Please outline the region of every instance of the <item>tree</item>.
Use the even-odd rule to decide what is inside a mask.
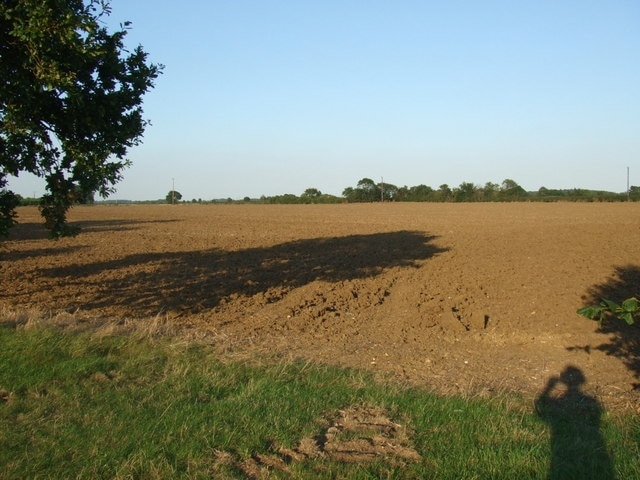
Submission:
[[[458,188],[454,190],[454,196],[456,201],[463,202],[467,202],[474,201],[476,196],[477,188],[473,183],[469,182],[462,182]]]
[[[7,236],[11,227],[15,224],[16,208],[20,203],[20,197],[14,193],[3,188],[6,184],[6,180],[0,175],[0,236]]]
[[[104,25],[103,18],[111,13],[108,0],[1,0],[0,5],[0,231],[11,226],[15,215],[12,193],[5,188],[9,177],[28,172],[45,179],[47,193],[41,198],[40,209],[52,237],[57,238],[78,232],[67,224],[67,211],[77,200],[91,198],[95,192],[106,198],[112,192],[129,162],[126,158],[129,148],[139,144],[148,122],[142,118],[142,96],[154,86],[154,81],[162,71],[162,65],[148,63],[146,52],[139,46],[130,52],[125,49],[123,42],[130,24],[126,23],[111,34]]]
[[[499,196],[500,200],[519,200],[527,196],[527,192],[518,184],[514,180],[510,179],[505,179],[502,183]]]
[[[354,188],[352,187],[347,187],[343,190],[342,195],[347,201],[348,202],[353,202],[357,201],[356,196],[356,192]]]
[[[380,188],[372,179],[368,178],[363,178],[357,183],[356,189],[358,201],[363,202],[373,202],[380,201],[381,196],[381,192]]]
[[[381,198],[385,201],[396,201],[399,195],[399,189],[396,185],[388,183],[380,184]]]
[[[430,187],[423,184],[419,184],[421,185],[414,186],[409,189],[409,200],[414,201],[423,202],[428,200],[433,194],[434,190]]]
[[[307,188],[300,196],[300,200],[304,203],[318,203],[320,198],[322,197],[322,193],[319,189],[315,188]]]
[[[352,187],[348,187],[343,190],[342,196],[345,197],[348,202],[377,202],[381,201],[382,193],[381,185],[377,185],[371,178],[363,178],[358,183],[355,189]],[[394,195],[397,191],[397,187],[390,185],[394,190],[390,193]],[[385,184],[385,189],[387,188],[387,184]]]
[[[484,187],[482,189],[482,197],[483,201],[492,201],[496,198],[499,191],[500,187],[499,185],[491,182],[486,182]]]
[[[182,198],[182,194],[179,192],[174,190],[170,190],[172,191],[169,191],[165,198],[167,202],[167,203],[172,204],[179,202]]]
[[[443,184],[439,186],[438,193],[438,199],[441,201],[449,201],[453,193],[448,184]]]

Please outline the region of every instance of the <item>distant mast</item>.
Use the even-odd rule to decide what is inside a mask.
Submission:
[[[630,198],[630,188],[629,175],[629,171],[630,169],[628,165],[627,168],[627,200],[631,199]]]

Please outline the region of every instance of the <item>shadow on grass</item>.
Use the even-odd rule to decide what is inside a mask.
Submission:
[[[171,252],[134,254],[112,261],[70,265],[64,267],[41,269],[40,274],[74,283],[74,288],[84,293],[81,309],[92,309],[117,305],[124,307],[133,315],[155,315],[160,311],[199,312],[215,307],[223,300],[236,295],[251,296],[262,293],[264,303],[273,303],[284,297],[288,291],[317,280],[333,282],[375,276],[385,269],[398,266],[417,267],[419,262],[446,250],[431,244],[435,237],[426,235],[422,232],[399,231],[395,232],[330,238],[307,239],[289,242],[265,248],[254,248],[231,252],[216,249],[192,252]]]
[[[588,479],[609,480],[614,478],[612,462],[607,450],[600,428],[602,408],[597,400],[581,390],[586,380],[581,370],[573,366],[567,366],[559,376],[550,377],[544,390],[537,398],[535,404],[536,412],[540,418],[548,424],[551,430],[551,461],[548,479],[553,480],[578,479]]]
[[[636,378],[640,380],[640,327],[639,323],[629,326],[623,321],[612,317],[604,320],[598,327],[598,331],[611,335],[609,342],[600,345],[595,348],[609,355],[620,358]],[[621,303],[623,300],[634,296],[640,299],[640,266],[629,265],[624,267],[617,267],[609,280],[602,284],[592,287],[584,298],[585,306],[598,304],[603,298]],[[636,382],[633,387],[640,390],[640,383]]]

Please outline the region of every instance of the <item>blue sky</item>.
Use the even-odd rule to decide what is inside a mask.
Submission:
[[[113,199],[162,199],[173,184],[185,199],[238,198],[288,193],[299,194],[311,186],[336,196],[365,176],[402,186],[447,184],[499,182],[510,177],[526,189],[579,187],[624,192],[628,166],[632,185],[640,185],[640,4],[637,0],[473,1],[351,1],[256,1],[234,0],[222,1],[112,0],[111,24],[133,21],[127,45],[142,44],[152,61],[166,65],[155,89],[145,97],[145,116],[151,120],[142,144],[129,152],[134,165],[126,171]],[[26,177],[10,183],[22,195],[42,194],[42,184]]]

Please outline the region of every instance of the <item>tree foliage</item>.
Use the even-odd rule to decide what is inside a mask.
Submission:
[[[502,183],[498,197],[501,200],[509,201],[514,200],[521,200],[527,196],[527,192],[519,185],[514,180],[510,179],[505,179]]]
[[[6,180],[0,176],[0,236],[6,236],[11,228],[15,223],[16,209],[20,202],[19,196],[14,193],[3,188],[6,184]]]
[[[381,185],[377,185],[372,179],[364,177],[358,182],[356,188],[347,187],[343,192],[343,197],[345,197],[348,202],[376,202],[381,200],[382,194]]]
[[[512,179],[506,179],[501,183],[486,182],[483,186],[468,182],[463,182],[457,187],[450,188],[448,184],[441,184],[437,190],[424,184],[410,187],[406,186],[398,187],[388,182],[376,184],[371,178],[365,177],[358,181],[356,185],[344,188],[341,197],[323,193],[319,189],[311,187],[298,196],[290,193],[272,196],[261,196],[258,202],[272,204],[328,204],[337,203],[386,202],[494,202],[529,201],[553,202],[558,201],[615,201],[640,200],[640,187],[630,187],[630,194],[588,190],[582,189],[552,190],[542,187],[536,192],[528,192]],[[252,201],[249,197],[245,197],[244,202]],[[229,197],[228,203],[235,202]]]
[[[12,194],[6,188],[8,178],[27,171],[45,179],[47,193],[42,197],[40,207],[46,226],[54,238],[75,233],[66,220],[67,211],[76,201],[92,197],[95,192],[105,197],[110,194],[129,162],[126,158],[129,148],[139,144],[148,122],[142,117],[142,96],[152,88],[163,67],[149,62],[147,53],[139,46],[130,52],[126,50],[123,42],[130,24],[126,23],[114,32],[109,32],[101,20],[111,12],[108,0],[1,0],[0,10],[0,234],[12,224],[15,213]]]
[[[530,196],[527,192],[513,180],[509,179],[504,180],[501,185],[487,182],[483,187],[470,182],[463,182],[457,187],[451,188],[446,184],[441,184],[437,191],[423,184],[412,187],[398,187],[389,183],[376,184],[373,180],[365,177],[359,181],[355,187],[348,187],[344,189],[342,195],[349,202],[409,201],[428,202],[450,202],[509,201],[522,200]]]
[[[173,204],[181,201],[183,195],[179,192],[174,190],[170,190],[167,194],[165,198],[166,202],[170,204]]]
[[[316,188],[308,188],[300,195],[300,199],[302,203],[318,203],[322,196],[322,192]]]

